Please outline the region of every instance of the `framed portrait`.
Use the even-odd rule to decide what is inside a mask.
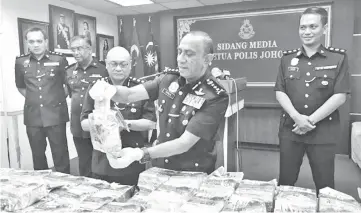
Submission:
[[[74,11],[69,9],[63,8],[57,6],[49,5],[49,13],[50,27],[49,34],[50,32],[49,39],[50,49],[56,52],[59,52],[67,54],[71,54],[69,47],[70,43],[70,39],[74,36]]]
[[[18,28],[19,40],[20,54],[28,54],[29,52],[28,47],[25,36],[27,32],[30,28],[36,27],[42,29],[47,34],[45,35],[49,35],[49,23],[26,19],[20,18],[17,19],[18,23]]]
[[[99,60],[105,60],[107,54],[110,49],[114,47],[114,36],[105,35],[101,34],[97,34],[96,41],[97,52],[97,56]]]
[[[92,46],[92,50],[93,54],[96,54],[96,18],[94,17],[89,16],[75,13],[75,22],[74,20],[75,26],[75,35],[83,35],[87,37],[88,37],[91,42]]]

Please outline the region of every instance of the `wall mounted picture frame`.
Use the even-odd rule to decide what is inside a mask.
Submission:
[[[69,9],[64,8],[52,5],[49,5],[49,20],[50,24],[49,31],[50,35],[49,36],[49,43],[50,49],[56,52],[59,52],[70,55],[71,53],[69,47],[70,43],[70,39],[74,36],[74,11]]]
[[[114,47],[114,36],[105,35],[101,34],[97,34],[96,44],[97,50],[97,56],[99,60],[104,61],[109,50]]]
[[[96,53],[96,18],[94,17],[75,13],[75,18],[74,22],[75,26],[75,30],[74,31],[75,35],[82,35],[86,36],[90,39],[92,46],[92,51],[94,56]]]
[[[21,55],[30,53],[29,52],[27,42],[25,37],[27,32],[30,28],[32,28],[36,27],[41,29],[45,32],[48,37],[49,33],[49,24],[50,23],[33,20],[21,18],[19,18],[17,19],[18,23],[18,27],[19,43],[20,53]]]

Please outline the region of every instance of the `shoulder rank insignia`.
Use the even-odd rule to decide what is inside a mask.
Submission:
[[[347,51],[344,49],[331,47],[327,47],[325,48],[331,52],[341,53],[345,53]]]
[[[212,79],[207,79],[206,82],[207,80],[207,85],[208,85],[212,88],[213,88],[216,94],[219,95],[225,93],[225,90],[220,86],[218,82],[217,82]]]
[[[163,71],[163,73],[170,74],[180,75],[179,74],[179,70],[177,69],[172,69],[168,67],[165,67]]]
[[[129,87],[131,82],[136,84],[140,84],[145,82],[145,80],[143,80],[133,77],[129,77],[129,79],[127,85]]]
[[[286,55],[287,55],[298,52],[300,49],[299,47],[298,49],[288,50],[283,51],[283,54]]]
[[[20,58],[29,56],[31,54],[23,54],[16,56],[16,58]]]

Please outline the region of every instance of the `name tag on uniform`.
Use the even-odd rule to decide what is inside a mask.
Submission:
[[[162,93],[166,95],[168,97],[172,99],[174,99],[175,95],[165,88],[163,88]]]
[[[59,62],[46,62],[45,61],[44,66],[59,66]]]
[[[297,67],[288,67],[288,71],[294,72],[298,72],[299,70],[299,68]]]
[[[99,74],[93,74],[89,77],[97,78],[101,78],[102,76]]]
[[[83,79],[82,78],[81,82],[88,84],[89,82]]]
[[[205,98],[201,97],[191,94],[187,94],[187,95],[183,101],[182,103],[195,108],[200,109],[204,102],[205,102]]]
[[[330,65],[330,66],[316,67],[315,68],[316,72],[318,70],[324,70],[333,69],[337,68],[337,65]]]

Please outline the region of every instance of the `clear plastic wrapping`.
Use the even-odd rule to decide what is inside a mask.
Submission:
[[[319,198],[318,202],[319,202],[318,208],[319,206],[319,212],[361,212],[361,204],[356,201],[353,197],[345,194],[341,192],[335,190],[328,187],[321,189],[319,194]]]

